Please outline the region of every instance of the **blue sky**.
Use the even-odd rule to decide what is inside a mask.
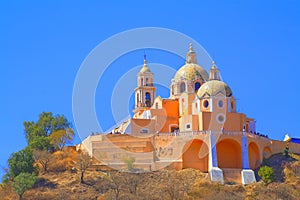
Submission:
[[[23,127],[23,121],[37,120],[39,113],[46,111],[50,111],[56,114],[63,114],[74,124],[72,114],[72,91],[77,72],[86,56],[101,42],[113,35],[126,30],[142,27],[160,27],[172,29],[183,33],[193,38],[204,47],[217,63],[224,81],[230,86],[237,100],[238,110],[256,119],[258,131],[268,134],[271,138],[282,140],[286,132],[295,137],[300,137],[299,71],[300,39],[300,3],[296,0],[278,1],[186,1],[182,2],[168,1],[111,1],[107,2],[87,1],[0,1],[0,24],[1,28],[0,47],[0,89],[1,93],[0,104],[1,117],[0,121],[1,133],[0,166],[3,167],[7,165],[6,161],[11,153],[19,150],[26,146]],[[115,78],[107,78],[102,80],[108,85],[113,85],[122,74],[134,67],[142,64],[143,51],[136,51],[121,57],[112,64],[107,73],[115,74]],[[97,87],[96,100],[97,115],[101,124],[105,128],[109,128],[114,124],[107,101],[112,97],[109,87]],[[181,59],[168,53],[152,50],[147,50],[148,62],[164,63],[177,69],[185,62]],[[164,88],[159,89],[162,97],[168,97],[168,91]],[[130,110],[132,105],[127,105]],[[80,141],[77,136],[76,142]]]

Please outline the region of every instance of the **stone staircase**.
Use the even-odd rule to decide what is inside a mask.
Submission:
[[[134,166],[138,168],[146,170],[153,169],[154,156],[153,147],[152,143],[151,138],[138,138],[132,137],[128,135],[108,135],[107,137],[102,139],[102,141],[96,141],[92,142],[92,148],[93,156],[101,163],[115,169],[122,169],[126,168],[126,160],[133,158]]]
[[[242,183],[242,178],[241,173],[242,169],[230,168],[222,168],[223,172],[224,183],[232,182],[237,183]]]

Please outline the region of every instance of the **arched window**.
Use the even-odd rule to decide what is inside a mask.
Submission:
[[[149,92],[146,92],[145,95],[145,103],[147,107],[150,107],[151,105],[151,96]]]
[[[203,104],[204,108],[208,108],[209,104],[208,100],[204,100]]]
[[[140,101],[139,93],[137,93],[136,105],[137,103],[137,106]]]
[[[148,78],[146,78],[146,86],[148,86]]]
[[[201,85],[199,82],[196,82],[195,85],[195,92],[197,92]]]
[[[174,85],[172,85],[171,90],[172,95],[174,95]]]
[[[141,78],[141,86],[143,86],[144,82],[143,83],[143,78]]]
[[[181,94],[183,92],[185,92],[186,87],[184,82],[180,84],[180,90]]]

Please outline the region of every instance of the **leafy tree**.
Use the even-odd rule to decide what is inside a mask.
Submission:
[[[82,152],[78,155],[78,166],[80,170],[80,183],[84,183],[84,174],[87,168],[92,164],[92,160],[90,156],[89,157],[88,153]]]
[[[59,115],[53,116],[52,112],[42,112],[39,116],[39,118],[37,122],[29,121],[25,121],[24,124],[25,131],[26,137],[28,144],[37,136],[45,137],[49,136],[52,132],[59,130],[65,130],[69,128],[70,128],[70,124],[66,118],[62,115]]]
[[[41,150],[41,151],[45,150],[47,151],[49,150],[51,146],[50,139],[49,137],[41,136],[35,136],[29,141],[29,145],[28,146],[33,149]]]
[[[33,173],[35,170],[34,165],[33,167],[34,162],[33,153],[32,155],[32,150],[28,148],[26,148],[24,149],[19,151],[12,154],[9,159],[8,162],[10,170],[9,171],[9,175],[13,178],[17,176],[21,173],[24,172],[29,173]]]
[[[268,184],[274,181],[275,179],[274,171],[272,167],[267,166],[263,166],[259,169],[258,174],[262,179],[265,184]]]
[[[31,188],[32,188],[35,183],[38,177],[30,173],[26,173],[22,172],[17,176],[15,177],[13,182],[12,185],[14,190],[19,196],[20,200],[21,200],[23,195],[25,191]]]
[[[58,150],[62,150],[62,149],[66,144],[71,142],[73,140],[74,136],[74,131],[70,128],[69,128],[65,130],[58,130],[54,132],[53,131],[49,137],[51,143],[54,147],[54,148]]]

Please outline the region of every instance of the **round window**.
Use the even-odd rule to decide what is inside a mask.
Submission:
[[[220,108],[224,108],[223,107],[224,104],[222,100],[219,100],[218,105]]]
[[[223,124],[224,124],[224,123],[226,119],[224,114],[221,113],[216,116],[218,123]]]
[[[209,104],[208,100],[206,100],[203,102],[203,106],[206,108],[208,108]]]

